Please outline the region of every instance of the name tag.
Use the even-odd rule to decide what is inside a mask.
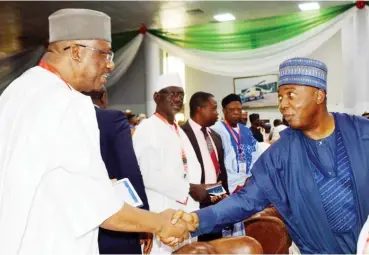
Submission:
[[[239,162],[239,172],[242,173],[246,173],[246,171],[247,167],[246,162]]]

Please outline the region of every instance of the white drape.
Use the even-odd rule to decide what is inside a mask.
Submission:
[[[106,87],[108,87],[116,83],[123,75],[127,70],[131,64],[137,54],[138,51],[142,43],[143,39],[143,34],[139,33],[135,38],[122,48],[116,52],[114,57],[115,69],[109,77]]]
[[[173,55],[182,58],[186,65],[202,71],[219,75],[235,77],[240,76],[244,76],[263,75],[269,73],[276,73],[280,63],[289,58],[297,56],[308,56],[334,35],[337,31],[341,29],[346,22],[356,14],[358,8],[354,7],[353,8],[325,23],[300,35],[288,40],[269,46],[254,50],[250,50],[234,52],[214,52],[186,49],[163,40],[150,34],[147,34],[148,38],[159,45],[159,47]]]
[[[341,32],[342,46],[342,55],[345,72],[344,74],[345,80],[345,85],[342,94],[343,99],[340,106],[342,111],[357,114],[361,114],[365,111],[369,111],[369,52],[368,48],[369,36],[369,11],[367,6],[363,9],[356,9],[355,15],[349,19],[343,27]]]
[[[0,67],[2,67],[2,70],[0,70],[0,95],[4,89],[15,79],[28,69],[36,65],[38,60],[39,60],[46,49],[42,46],[31,48],[24,51],[0,60]]]

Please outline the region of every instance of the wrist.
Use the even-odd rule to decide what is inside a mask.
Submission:
[[[164,224],[164,221],[160,214],[155,214],[157,215],[156,220],[152,223],[154,224],[153,229],[153,233],[156,235],[160,235],[161,231],[162,232]]]
[[[194,220],[195,224],[195,226],[193,227],[198,228],[199,226],[199,217],[197,213],[196,212],[192,212],[191,214]]]

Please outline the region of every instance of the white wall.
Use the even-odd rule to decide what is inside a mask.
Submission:
[[[342,91],[344,79],[343,74],[343,67],[341,49],[341,33],[339,32],[309,56],[315,59],[320,60],[327,64],[328,68],[328,109],[331,111],[339,111],[339,104],[342,100]],[[188,67],[186,67],[186,95],[188,99],[185,106],[185,113],[187,118],[189,115],[189,111],[188,102],[190,97],[197,91],[205,91],[213,94],[218,103],[218,111],[221,115],[221,102],[222,98],[229,94],[234,92],[233,78],[216,75],[204,72]],[[261,119],[270,119],[272,121],[277,118],[281,119],[281,115],[278,108],[267,108],[261,109],[248,110],[249,113],[259,113]]]

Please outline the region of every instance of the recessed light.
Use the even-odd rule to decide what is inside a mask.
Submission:
[[[300,9],[300,10],[304,11],[315,10],[320,9],[320,7],[319,3],[315,2],[311,2],[309,3],[302,3],[298,5]]]
[[[220,22],[229,21],[235,20],[235,17],[230,13],[225,13],[223,14],[218,14],[213,16],[214,19]]]

